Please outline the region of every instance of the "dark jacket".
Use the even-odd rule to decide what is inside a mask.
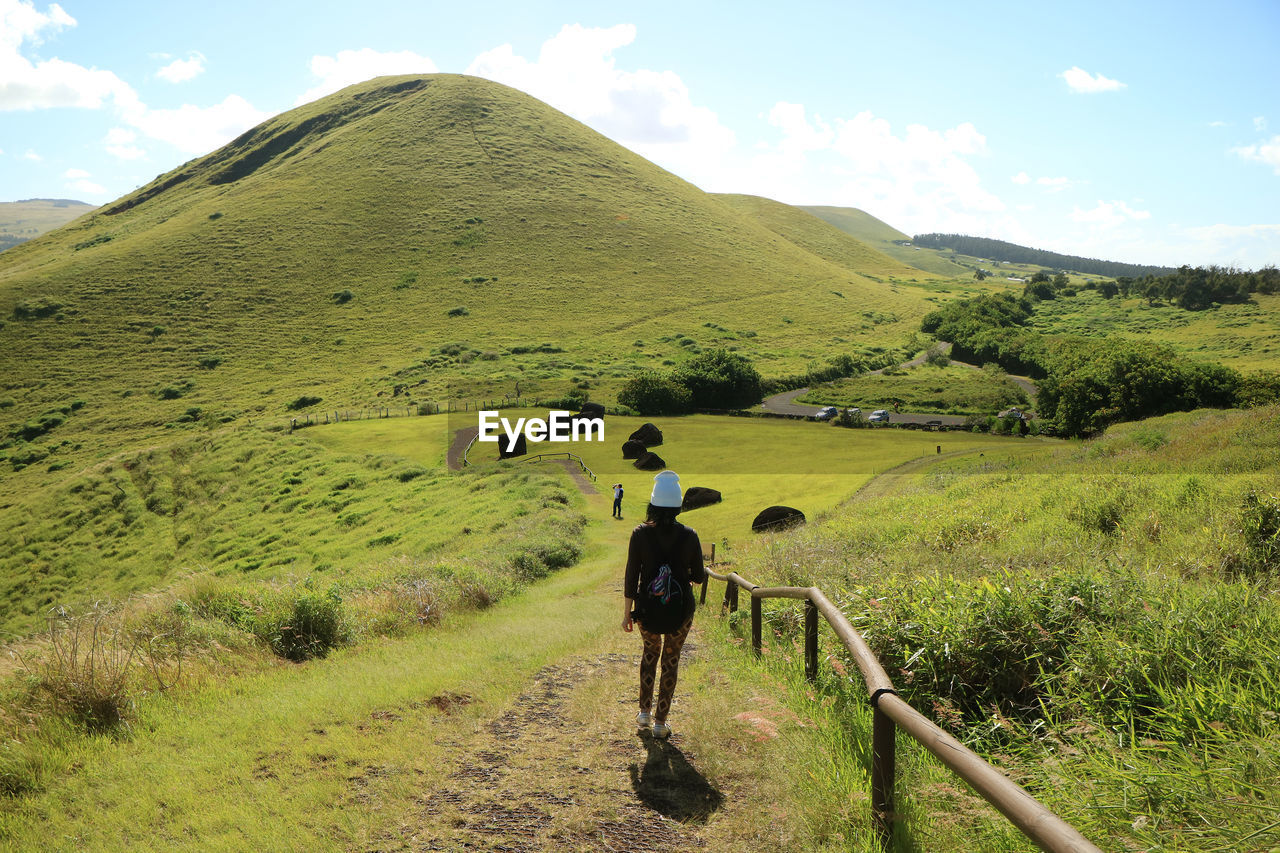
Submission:
[[[638,526],[633,530],[629,546],[624,585],[624,596],[634,601],[639,600],[641,589],[652,580],[661,563],[660,553],[665,551],[675,564],[672,568],[678,572],[683,571],[683,576],[676,575],[678,580],[689,583],[703,583],[706,579],[701,546],[697,533],[687,526],[675,523],[669,532],[647,523]]]

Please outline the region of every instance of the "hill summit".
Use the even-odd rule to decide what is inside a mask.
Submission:
[[[204,415],[281,414],[302,394],[350,406],[411,393],[421,398],[505,393],[562,391],[571,384],[608,387],[636,371],[708,346],[734,346],[753,356],[765,373],[799,369],[816,357],[899,340],[925,305],[891,281],[922,274],[873,251],[809,251],[745,211],[711,196],[526,94],[490,81],[453,74],[374,79],[272,118],[238,138],[55,232],[0,254],[0,346],[10,406],[0,411],[2,432],[72,397],[92,402],[100,424],[162,426],[196,409]]]

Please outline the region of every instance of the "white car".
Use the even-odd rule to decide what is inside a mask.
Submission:
[[[833,406],[824,406],[814,416],[816,420],[823,421],[830,420],[836,417],[839,411]]]
[[[868,418],[868,422],[873,423],[888,423],[890,418],[887,410],[874,410]]]

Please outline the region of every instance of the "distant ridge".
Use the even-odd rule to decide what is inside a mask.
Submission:
[[[50,198],[31,198],[19,200],[13,203],[21,204],[32,203],[49,203],[59,207],[71,205],[81,205],[87,207],[95,206],[79,200],[70,199]]]
[[[1175,271],[1172,267],[1140,265],[1073,256],[1018,245],[999,240],[955,234],[929,233],[914,236],[913,241],[917,246],[936,249],[951,249],[961,254],[977,258],[988,258],[996,261],[1038,265],[1055,269],[1070,270],[1081,273],[1115,277],[1122,276],[1133,277],[1166,275]]]

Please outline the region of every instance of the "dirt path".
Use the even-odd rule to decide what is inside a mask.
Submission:
[[[572,460],[557,460],[554,464],[559,464],[566,471],[582,493],[586,495],[593,495],[598,494],[598,490],[595,485],[586,476],[583,472],[581,466],[576,462]]]
[[[455,434],[446,455],[448,470],[460,470],[463,466],[463,456],[470,441],[479,434],[479,426],[460,429]]]
[[[665,743],[639,734],[625,724],[635,699],[629,694],[639,656],[618,651],[568,659],[542,669],[510,707],[481,726],[471,741],[458,745],[457,758],[443,785],[421,795],[420,823],[408,829],[400,840],[414,850],[559,851],[679,851],[706,847],[697,830],[724,799],[692,765],[678,733]]]

